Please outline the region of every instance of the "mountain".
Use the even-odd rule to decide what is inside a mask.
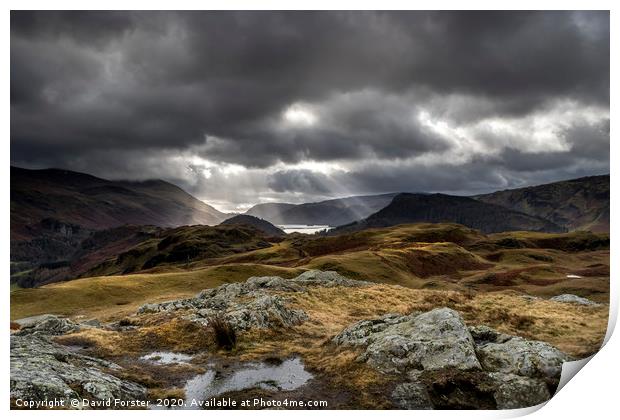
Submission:
[[[486,203],[467,197],[438,194],[417,194],[403,193],[397,195],[388,206],[360,221],[328,231],[330,235],[361,230],[368,228],[384,227],[412,223],[456,223],[488,233],[511,231],[522,231],[561,232],[566,230],[551,222],[541,218],[510,210],[498,205]]]
[[[265,234],[265,235],[273,237],[281,237],[286,236],[285,232],[271,223],[267,221],[257,217],[245,214],[237,215],[220,223],[220,225],[240,225],[251,226],[257,229]]]
[[[11,209],[10,213],[11,233],[11,282],[26,286],[76,277],[92,264],[148,237],[159,227],[174,227],[192,224],[217,224],[226,218],[225,214],[195,198],[175,185],[159,180],[139,182],[106,180],[86,174],[58,169],[33,170],[11,167]]]
[[[503,206],[512,210],[547,219],[558,225],[570,230],[590,230],[594,232],[609,232],[610,208],[610,175],[601,175],[551,183],[543,185],[501,191],[473,197],[484,202]]]
[[[258,204],[248,210],[245,214],[259,217],[275,224],[327,225],[332,226],[338,226],[362,219],[388,205],[397,193],[363,196],[355,196],[305,204],[271,203]]]
[[[38,236],[41,229],[40,223],[44,220],[53,220],[57,223],[68,224],[91,231],[105,229],[127,224],[136,225],[152,225],[166,227],[196,224],[216,225],[226,218],[225,214],[197,199],[175,185],[159,180],[139,182],[121,181],[110,181],[81,173],[57,169],[33,170],[11,167],[11,240],[28,240]]]
[[[275,224],[287,224],[285,213],[290,210],[296,207],[298,205],[286,203],[262,203],[255,205],[246,211],[245,214],[263,219]]]

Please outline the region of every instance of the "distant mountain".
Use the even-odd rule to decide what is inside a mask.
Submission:
[[[220,225],[240,225],[251,226],[257,229],[265,234],[265,235],[273,237],[281,237],[286,236],[286,233],[281,229],[269,222],[260,218],[245,214],[237,215],[220,223]]]
[[[490,204],[467,197],[455,196],[440,194],[415,194],[403,193],[396,196],[388,206],[360,221],[331,230],[329,234],[335,234],[358,231],[368,228],[383,227],[412,223],[456,223],[479,230],[484,233],[525,230],[530,231],[553,232],[563,232],[563,228],[551,222],[541,218],[510,210],[498,205]]]
[[[609,232],[610,208],[610,175],[601,175],[551,183],[543,185],[501,191],[473,197],[483,202],[500,205],[510,209],[546,219],[569,230],[590,230],[594,232]]]
[[[139,182],[121,181],[110,181],[81,173],[56,169],[34,170],[11,167],[11,240],[27,240],[39,236],[41,220],[53,220],[61,224],[70,224],[86,230],[100,230],[127,224],[136,225],[152,225],[168,227],[196,224],[216,225],[228,216],[197,199],[175,185],[159,180]]]
[[[337,226],[353,222],[364,218],[388,205],[397,193],[365,196],[356,196],[311,203],[298,204],[278,203],[266,203],[256,205],[248,210],[245,214],[259,217],[275,224],[327,225],[332,226]]]
[[[292,223],[287,223],[285,213],[290,210],[296,207],[298,205],[286,203],[262,203],[255,205],[245,212],[245,214],[263,219],[275,224],[294,224]]]

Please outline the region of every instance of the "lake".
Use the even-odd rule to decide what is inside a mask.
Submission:
[[[278,225],[279,228],[285,231],[287,234],[295,232],[310,234],[326,229],[330,229],[332,226],[324,225]]]

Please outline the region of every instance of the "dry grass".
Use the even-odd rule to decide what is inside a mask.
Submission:
[[[289,306],[306,311],[311,318],[299,326],[272,330],[255,329],[237,334],[237,347],[231,352],[222,349],[216,344],[212,329],[181,319],[183,312],[141,315],[127,319],[136,329],[117,331],[89,329],[57,338],[62,344],[79,344],[86,347],[89,354],[114,360],[128,367],[123,375],[148,387],[153,395],[167,395],[169,389],[174,390],[196,371],[186,367],[155,368],[127,362],[153,350],[164,350],[194,354],[198,365],[219,360],[224,363],[287,358],[298,354],[312,373],[335,389],[355,396],[356,406],[371,408],[390,407],[385,391],[396,378],[378,372],[366,364],[357,362],[358,353],[357,349],[342,349],[331,344],[331,338],[352,323],[390,313],[408,314],[440,307],[449,307],[459,311],[469,325],[487,325],[502,332],[547,342],[576,357],[584,357],[598,350],[605,333],[607,324],[607,306],[590,307],[540,300],[528,300],[515,293],[464,293],[453,291],[417,290],[393,285],[374,285],[361,288],[309,288],[306,293],[277,292],[287,300]]]
[[[224,283],[242,281],[253,275],[277,275],[290,278],[298,274],[303,270],[289,268],[251,264],[240,264],[237,265],[216,266],[194,271],[180,271],[172,273],[142,274],[88,278],[53,284],[38,288],[22,289],[11,292],[11,319],[17,319],[29,316],[50,313],[71,316],[96,317],[103,320],[114,319],[134,313],[141,304],[190,297],[202,290],[218,286]]]
[[[326,238],[296,236],[269,247],[218,259],[211,259],[195,263],[193,267],[202,264],[204,268],[187,271],[184,267],[155,268],[149,273],[81,279],[34,289],[20,289],[11,292],[11,319],[46,313],[111,319],[131,314],[143,303],[188,297],[203,289],[217,286],[226,282],[242,281],[253,275],[276,275],[292,277],[307,269],[334,270],[352,278],[416,288],[431,288],[437,290],[515,291],[547,297],[563,293],[573,293],[606,303],[609,290],[609,250],[604,248],[608,237],[576,232],[562,235],[527,232],[514,232],[485,236],[473,230],[455,224],[414,224],[381,229],[372,229],[358,233]],[[583,279],[566,278],[567,274],[583,275]],[[555,248],[535,248],[542,245]]]
[[[342,289],[316,288],[301,294],[285,294],[293,306],[305,310],[311,317],[311,322],[304,324],[304,328],[311,329],[303,332],[310,337],[316,337],[324,340],[337,333],[346,326],[360,319],[376,317],[388,313],[411,313],[417,311],[426,311],[439,307],[450,307],[460,312],[469,325],[487,325],[502,332],[548,342],[575,356],[589,355],[598,350],[607,329],[608,306],[592,307],[560,303],[541,299],[532,301],[514,293],[488,293],[472,294],[448,291],[415,290],[397,286],[377,285],[366,288]]]
[[[197,355],[196,364],[209,363],[215,358],[232,362],[262,360],[300,355],[309,370],[326,383],[355,397],[357,407],[379,408],[388,406],[386,390],[393,378],[380,374],[366,364],[357,362],[357,350],[337,348],[329,342],[333,336],[352,323],[390,313],[406,314],[447,306],[459,311],[469,325],[487,325],[502,332],[547,342],[576,357],[587,356],[597,351],[607,330],[608,306],[590,307],[523,298],[523,293],[546,297],[571,292],[606,304],[609,292],[609,250],[603,249],[574,251],[571,247],[595,243],[591,237],[583,234],[551,235],[520,232],[486,236],[460,226],[419,224],[385,229],[374,229],[347,237],[341,242],[332,238],[295,237],[267,248],[222,258],[215,265],[192,271],[159,272],[83,279],[32,289],[15,290],[11,294],[11,319],[52,312],[79,318],[97,317],[103,321],[121,321],[126,330],[89,329],[57,338],[60,343],[84,346],[88,354],[114,360],[125,367],[123,375],[149,387],[152,396],[180,395],[179,387],[197,368],[181,367],[155,367],[134,362],[142,355],[155,350],[181,352]],[[212,329],[181,319],[183,312],[134,315],[141,304],[189,297],[206,288],[216,287],[226,282],[243,281],[254,275],[277,275],[290,278],[309,268],[335,270],[348,277],[374,281],[378,284],[363,288],[310,288],[304,293],[280,293],[291,307],[305,310],[311,318],[298,327],[273,330],[253,330],[236,333],[236,347],[231,352],[218,347]],[[514,248],[497,246],[501,242],[531,246],[542,243],[558,246],[564,249]],[[567,278],[566,274],[578,274],[584,278]]]
[[[213,316],[208,319],[208,325],[213,333],[215,341],[218,347],[230,351],[235,347],[237,342],[237,335],[233,326],[224,318],[220,316]]]
[[[129,330],[123,331],[118,331],[102,329],[86,329],[56,338],[59,343],[67,345],[78,345],[86,348],[88,352],[95,356],[106,358],[114,358],[128,356],[138,356],[153,351],[160,350],[187,353],[195,353],[213,348],[215,343],[211,329],[195,323],[167,314],[165,316],[155,317],[148,322]]]

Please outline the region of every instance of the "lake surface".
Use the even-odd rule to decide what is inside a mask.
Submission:
[[[332,228],[331,226],[325,225],[278,225],[279,228],[283,230],[287,234],[295,232],[308,234],[312,234],[322,230]]]

